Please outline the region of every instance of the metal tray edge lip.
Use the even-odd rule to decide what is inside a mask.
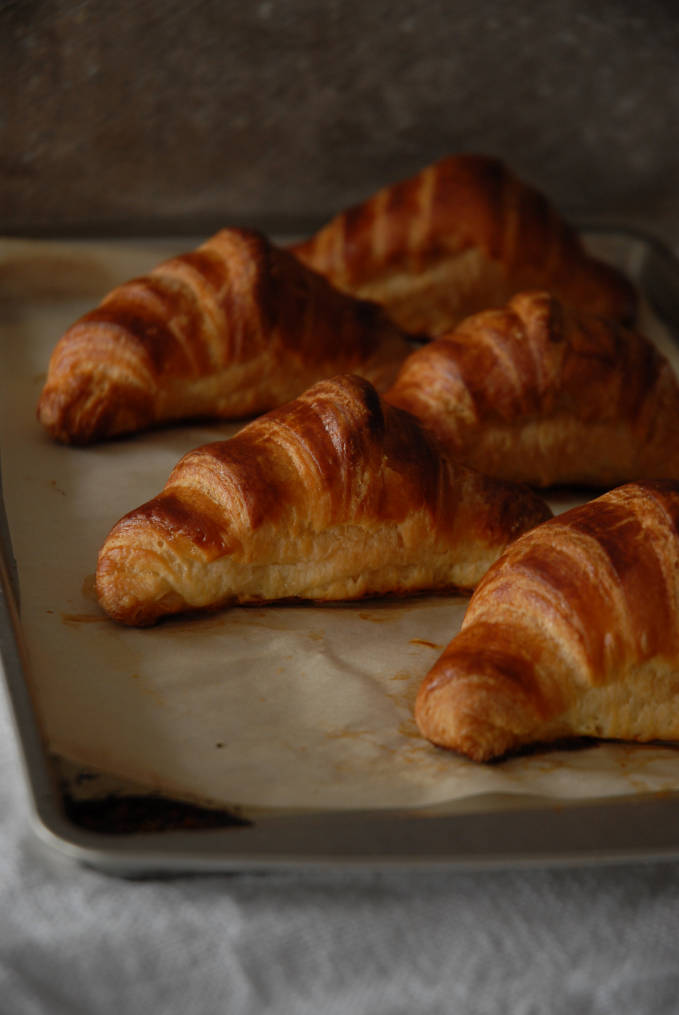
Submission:
[[[651,800],[644,802],[658,813],[652,816],[664,833],[651,845],[643,834],[634,833],[623,843],[592,842],[568,844],[568,832],[583,835],[582,808],[564,809],[565,825],[545,841],[507,845],[498,835],[494,849],[478,849],[489,841],[477,835],[457,849],[453,840],[444,839],[443,848],[434,851],[390,845],[375,849],[369,836],[379,826],[396,843],[402,816],[372,812],[331,812],[312,815],[312,821],[325,838],[331,825],[339,825],[340,837],[327,849],[294,841],[307,830],[296,816],[281,819],[293,836],[293,847],[284,830],[282,838],[276,821],[262,823],[253,840],[247,828],[198,832],[169,832],[123,836],[103,836],[70,826],[62,821],[36,821],[34,829],[41,844],[84,866],[128,877],[155,876],[188,873],[218,874],[256,872],[352,870],[377,871],[395,870],[416,872],[490,870],[517,868],[598,866],[640,862],[653,863],[679,860],[679,808],[675,802]],[[638,804],[647,820],[649,815],[644,803],[627,797],[603,803],[599,810],[599,823],[606,827],[612,819],[629,824],[629,805]],[[507,815],[499,813],[482,816],[490,826],[484,831],[499,832]],[[433,819],[439,833],[455,831],[445,819]],[[359,824],[359,838],[342,839],[342,833]],[[535,817],[544,822],[544,812],[535,811]],[[464,822],[469,816],[459,814],[455,820]],[[565,826],[566,840],[558,837]],[[660,819],[671,817],[670,825]]]
[[[21,778],[27,795],[28,819],[34,831],[40,835],[59,823],[60,815],[57,800],[57,790],[29,688],[25,659],[25,649],[19,607],[19,589],[2,491],[2,477],[0,468],[0,674],[3,678],[4,694],[13,725]]]
[[[152,836],[133,837],[121,848],[124,838],[93,835],[68,821],[57,802],[57,791],[26,678],[19,604],[19,591],[2,491],[2,476],[0,468],[0,669],[16,736],[24,784],[28,792],[30,827],[40,842],[81,864],[114,874],[133,877],[156,873],[229,873],[262,870],[401,868],[410,870],[473,869],[617,863],[679,859],[679,837],[650,848],[643,842],[617,850],[609,845],[570,854],[555,848],[514,853],[500,849],[494,854],[482,857],[469,850],[434,856],[411,855],[393,850],[378,854],[307,853],[300,849],[298,856],[284,855],[276,846],[254,853],[243,850],[209,852],[199,845],[209,838],[222,840],[225,832],[158,833]],[[599,232],[637,243],[661,257],[679,286],[679,261],[668,245],[644,229],[619,222],[582,223],[582,232]],[[667,799],[656,803],[677,813],[677,800]],[[345,820],[355,820],[356,812],[327,812]],[[620,797],[621,806],[627,807],[636,797]],[[228,836],[239,835],[244,829],[227,829]],[[170,836],[178,837],[169,850]],[[395,817],[383,814],[385,822]],[[329,815],[320,812],[321,821]],[[617,800],[604,806],[615,806]]]

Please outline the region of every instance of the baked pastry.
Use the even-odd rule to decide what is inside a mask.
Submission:
[[[578,235],[539,191],[516,176],[497,158],[467,154],[444,158],[406,180],[381,189],[369,199],[338,214],[314,235],[290,248],[304,263],[325,275],[338,288],[381,303],[397,323],[409,332],[437,335],[456,326],[466,316],[488,308],[502,306],[516,291],[542,287],[574,307],[629,322],[635,315],[636,295],[632,284],[615,269],[587,254]]]
[[[553,484],[579,484],[603,488],[638,479],[679,479],[679,384],[670,364],[651,342],[638,333],[606,319],[569,310],[546,292],[528,292],[514,296],[505,308],[472,315],[454,331],[416,350],[405,360],[395,382],[385,395],[388,401],[413,413],[437,435],[448,453],[461,462],[495,476],[542,487]]]
[[[86,443],[139,430],[168,421],[203,417],[235,419],[261,413],[294,397],[316,380],[340,372],[357,371],[381,387],[393,380],[396,367],[412,346],[377,305],[339,293],[324,279],[254,230],[224,229],[195,250],[158,265],[147,276],[130,281],[109,293],[100,305],[71,326],[54,349],[38,409],[39,419],[55,439],[71,443]]]
[[[414,713],[421,733],[434,743],[484,762],[526,745],[582,736],[640,741],[679,739],[679,483],[625,485],[549,521],[515,541],[490,569],[471,598],[461,629],[422,682]]]
[[[440,454],[436,443],[409,414],[383,404],[371,383],[353,374],[317,383],[292,402],[253,421],[228,440],[206,444],[181,458],[160,495],[125,516],[113,527],[99,554],[95,588],[102,606],[117,622],[146,626],[165,614],[221,607],[230,604],[298,600],[327,601],[472,588],[512,538],[551,515],[548,506],[531,489],[501,483],[456,465]]]

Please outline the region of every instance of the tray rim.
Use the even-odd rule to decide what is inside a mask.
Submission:
[[[87,830],[67,817],[62,794],[30,695],[16,575],[0,477],[0,667],[16,739],[28,805],[28,822],[39,843],[76,863],[124,877],[193,873],[230,873],[259,870],[402,869],[417,871],[598,864],[679,859],[679,792],[576,801],[518,797],[492,798],[465,802],[452,813],[438,813],[428,809],[341,810],[263,813],[242,826],[206,830],[143,832],[115,835]],[[584,233],[603,234],[635,246],[642,278],[634,279],[679,342],[679,261],[665,243],[635,226],[596,222],[581,225]],[[114,238],[115,243],[166,242],[166,237]],[[31,237],[52,246],[64,242],[54,237]],[[79,245],[107,242],[107,236],[78,241]],[[647,292],[649,276],[659,290],[654,295]]]

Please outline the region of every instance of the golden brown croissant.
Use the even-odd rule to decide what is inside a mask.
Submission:
[[[233,604],[297,599],[321,601],[357,599],[361,597],[472,588],[511,539],[552,514],[544,502],[529,489],[488,479],[442,457],[435,442],[409,414],[383,404],[372,384],[354,375],[344,375],[314,385],[296,400],[251,422],[229,440],[208,444],[185,455],[174,469],[162,493],[116,523],[99,553],[96,586],[101,605],[116,620],[133,625],[147,625],[166,614]]]
[[[635,315],[636,297],[633,287],[618,271],[587,254],[579,237],[538,190],[519,179],[498,160],[474,154],[446,157],[409,179],[381,189],[369,199],[338,214],[310,238],[291,247],[300,260],[328,277],[339,288],[382,304],[397,323],[410,332],[437,335],[457,325],[464,317],[484,309],[502,306],[516,291],[542,287],[575,307],[630,322]]]
[[[679,479],[679,383],[668,360],[643,336],[616,323],[592,315],[576,314],[542,291],[516,295],[504,309],[483,312],[466,319],[457,330],[415,351],[405,360],[395,382],[384,397],[390,402],[413,413],[439,437],[447,453],[464,463],[496,477],[543,486],[554,484],[583,484],[601,488],[639,479]]]
[[[411,346],[377,305],[348,297],[256,231],[224,229],[195,250],[160,264],[148,275],[115,288],[100,305],[69,328],[55,347],[38,410],[39,418],[53,437],[63,442],[84,443],[135,431],[171,420],[209,417],[233,419],[265,411],[294,397],[316,380],[339,372],[354,371],[384,387]]]
[[[416,701],[416,719],[421,732],[434,743],[465,754],[476,760],[487,760],[527,744],[584,736],[641,741],[679,739],[679,483],[623,485],[599,498],[554,518],[518,539],[489,570],[472,597],[460,631],[425,678]]]

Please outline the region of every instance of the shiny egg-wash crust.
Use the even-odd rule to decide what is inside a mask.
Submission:
[[[630,741],[679,740],[679,483],[627,484],[543,524],[516,540],[490,569],[473,594],[460,631],[424,679],[416,701],[415,716],[421,733],[435,744],[484,762],[525,746],[576,737],[612,738]]]
[[[161,494],[119,520],[108,536],[99,554],[96,583],[100,603],[113,619],[131,625],[149,625],[166,614],[218,608],[232,604],[304,600],[324,602],[457,589],[470,590],[513,538],[552,515],[545,502],[529,489],[493,480],[458,465],[442,455],[435,440],[409,414],[384,404],[371,384],[355,375],[343,375],[314,385],[296,400],[253,421],[232,438],[200,447],[180,459]]]
[[[616,322],[590,314],[573,312],[545,291],[516,294],[503,309],[485,311],[467,318],[458,328],[411,353],[404,362],[392,387],[384,394],[387,401],[413,413],[436,434],[449,454],[463,463],[499,478],[540,486],[577,484],[601,489],[640,479],[679,479],[679,383],[669,362],[646,337]]]
[[[357,372],[382,388],[392,381],[398,366],[411,348],[407,338],[376,304],[338,292],[327,281],[256,231],[225,228],[196,249],[161,263],[148,274],[113,289],[99,305],[73,324],[58,341],[50,360],[47,379],[38,405],[38,418],[53,438],[64,443],[85,444],[178,420],[201,418],[239,419],[264,412],[295,397],[317,380],[342,372]]]
[[[629,322],[635,318],[637,297],[634,287],[619,271],[587,254],[580,237],[539,190],[519,178],[498,159],[482,155],[466,154],[443,158],[412,177],[383,188],[363,202],[340,212],[314,235],[290,248],[304,263],[325,275],[338,288],[381,303],[401,328],[433,336],[448,330],[472,313],[504,305],[516,291],[544,288],[567,304],[586,311]]]

